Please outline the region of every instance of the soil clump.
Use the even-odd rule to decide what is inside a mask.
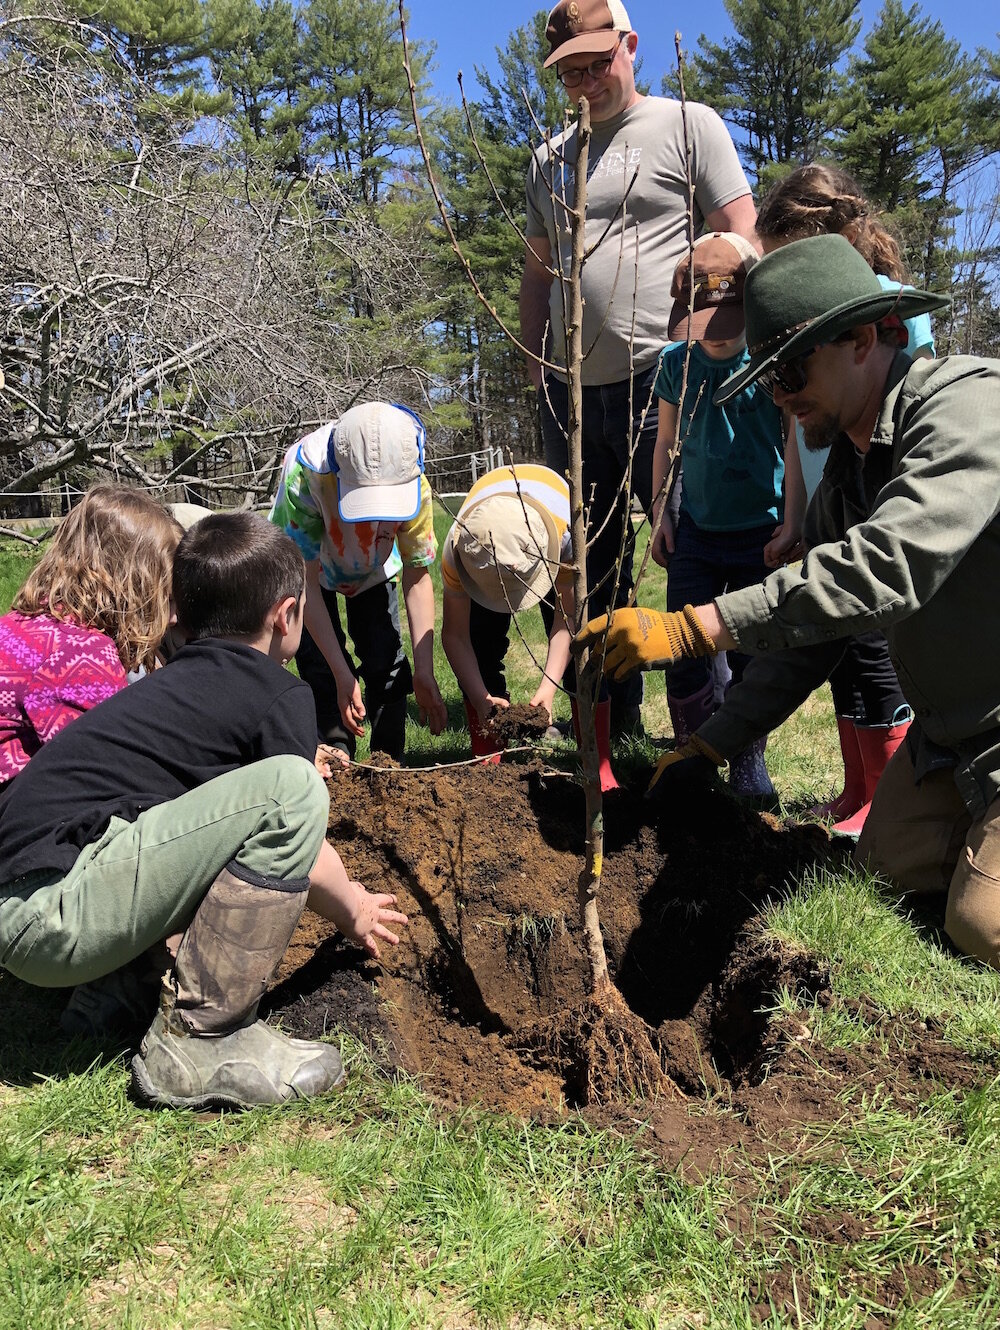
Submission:
[[[518,703],[508,707],[494,706],[489,717],[489,726],[497,740],[505,744],[513,744],[525,741],[541,740],[550,726],[549,714],[544,707]]]

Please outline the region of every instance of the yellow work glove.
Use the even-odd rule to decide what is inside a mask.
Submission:
[[[686,743],[663,756],[658,763],[647,789],[647,795],[651,792],[663,774],[671,767],[671,776],[690,776],[695,779],[703,780],[715,776],[715,769],[725,764],[726,760],[709,745],[693,734]],[[688,764],[683,773],[680,768],[681,763]]]
[[[588,622],[573,641],[575,650],[600,643],[606,632],[607,638],[603,670],[619,681],[637,669],[645,670],[664,667],[681,658],[715,654],[717,649],[691,605],[686,605],[680,612],[663,612],[640,608],[620,609]]]

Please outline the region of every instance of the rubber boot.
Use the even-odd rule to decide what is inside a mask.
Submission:
[[[605,793],[620,789],[612,768],[610,732],[611,710],[610,699],[597,702],[594,713],[596,742],[599,761],[599,771],[601,791]],[[574,733],[578,747],[582,746],[579,712],[575,698],[571,704]]]
[[[256,1019],[257,1007],[283,956],[305,904],[309,880],[283,881],[258,877],[230,864],[213,882],[182,939],[174,965],[162,984],[160,1007],[131,1064],[133,1086],[139,1099],[152,1105],[199,1109],[221,1106],[245,1108],[314,1096],[344,1084],[345,1076],[339,1053],[329,1045],[289,1038]]]
[[[870,798],[866,792],[865,770],[858,738],[858,728],[852,719],[837,716],[837,725],[845,773],[844,788],[842,793],[832,801],[810,807],[807,811],[809,815],[821,818],[831,817],[836,821],[852,817]]]
[[[729,786],[733,793],[739,796],[763,802],[777,802],[777,795],[766,768],[764,757],[767,740],[766,736],[757,740],[731,759],[729,765]]]
[[[711,679],[697,692],[687,697],[679,698],[667,692],[668,707],[674,732],[675,746],[680,747],[688,742],[691,736],[717,709],[715,697],[715,680]]]
[[[472,756],[485,758],[482,765],[499,764],[504,745],[481,720],[476,710],[463,694],[463,699],[471,743]]]
[[[851,815],[835,823],[831,829],[834,834],[857,838],[864,825],[878,781],[890,759],[903,741],[910,724],[909,719],[901,724],[879,727],[857,727],[856,731],[860,755],[864,771],[865,799],[862,805]]]

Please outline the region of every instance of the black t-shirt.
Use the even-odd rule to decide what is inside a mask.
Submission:
[[[299,755],[313,761],[316,749],[316,717],[311,691],[303,682],[258,650],[224,639],[207,639],[186,645],[165,665],[76,719],[44,745],[0,796],[0,884],[36,869],[68,871],[83,848],[100,837],[113,815],[132,822],[142,811],[168,801],[221,775],[271,755]]]

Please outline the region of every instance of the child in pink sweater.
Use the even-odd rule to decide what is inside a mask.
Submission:
[[[103,485],[92,488],[60,525],[48,549],[15,598],[12,610],[0,618],[0,786],[14,778],[43,744],[74,718],[125,687],[127,673],[141,666],[152,669],[156,651],[170,621],[171,560],[183,530],[164,508],[140,489]]]

